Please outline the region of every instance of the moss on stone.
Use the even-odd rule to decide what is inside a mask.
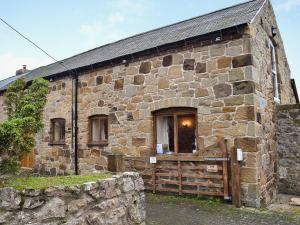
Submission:
[[[29,189],[45,189],[49,187],[56,186],[70,186],[83,184],[87,182],[90,182],[108,178],[112,177],[110,173],[93,173],[95,174],[83,175],[60,176],[50,177],[31,177],[33,176],[25,177],[16,177],[10,178],[6,180],[1,184],[0,185],[3,187],[12,187],[18,190]]]
[[[295,119],[294,122],[295,123],[298,125],[300,125],[300,119]]]
[[[285,110],[296,109],[300,109],[300,104],[290,104],[286,105],[278,105],[277,108],[278,111]]]

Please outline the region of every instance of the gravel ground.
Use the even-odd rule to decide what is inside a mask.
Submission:
[[[300,210],[283,212],[285,211],[259,210],[249,208],[235,209],[232,205],[221,202],[221,201],[179,197],[173,196],[147,194],[147,217],[146,224],[149,225],[296,225],[300,225]]]

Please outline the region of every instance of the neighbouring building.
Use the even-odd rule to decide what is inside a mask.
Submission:
[[[173,155],[180,157],[218,157],[221,153],[213,148],[216,144],[218,136],[225,137],[228,150],[234,147],[243,149],[244,157],[241,167],[241,178],[242,200],[244,204],[259,207],[269,203],[276,194],[277,145],[275,138],[275,107],[279,104],[291,104],[296,103],[295,91],[292,87],[289,66],[270,0],[254,0],[137,35],[76,55],[58,62],[17,75],[0,82],[0,105],[3,105],[3,94],[10,83],[19,78],[29,82],[37,77],[44,77],[50,81],[48,99],[44,114],[44,131],[37,136],[34,152],[34,171],[54,175],[72,174],[76,170],[83,172],[107,169],[107,154],[121,152],[127,156],[146,157],[159,153],[166,156]],[[5,118],[4,108],[0,107],[0,120]]]

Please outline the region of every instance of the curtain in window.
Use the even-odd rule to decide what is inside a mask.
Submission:
[[[62,123],[63,122],[57,121],[54,124],[54,141],[59,141],[64,139],[63,135],[63,131],[64,127]]]
[[[98,142],[101,140],[100,137],[101,139],[100,134],[101,134],[100,127],[100,120],[98,119],[93,119],[92,122],[92,141],[97,142]]]
[[[169,146],[169,136],[168,131],[169,133],[168,124],[168,117],[166,116],[160,116],[158,117],[157,118],[157,144],[161,144]]]

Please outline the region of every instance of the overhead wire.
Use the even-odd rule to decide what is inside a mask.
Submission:
[[[63,62],[58,60],[51,55],[45,50],[38,45],[33,41],[31,40],[23,34],[10,24],[6,21],[0,17],[0,20],[10,28],[17,33],[23,38],[29,42],[34,46],[44,53],[45,54],[56,62],[58,63],[66,69],[69,70],[72,70],[68,68],[68,67],[63,64]]]

